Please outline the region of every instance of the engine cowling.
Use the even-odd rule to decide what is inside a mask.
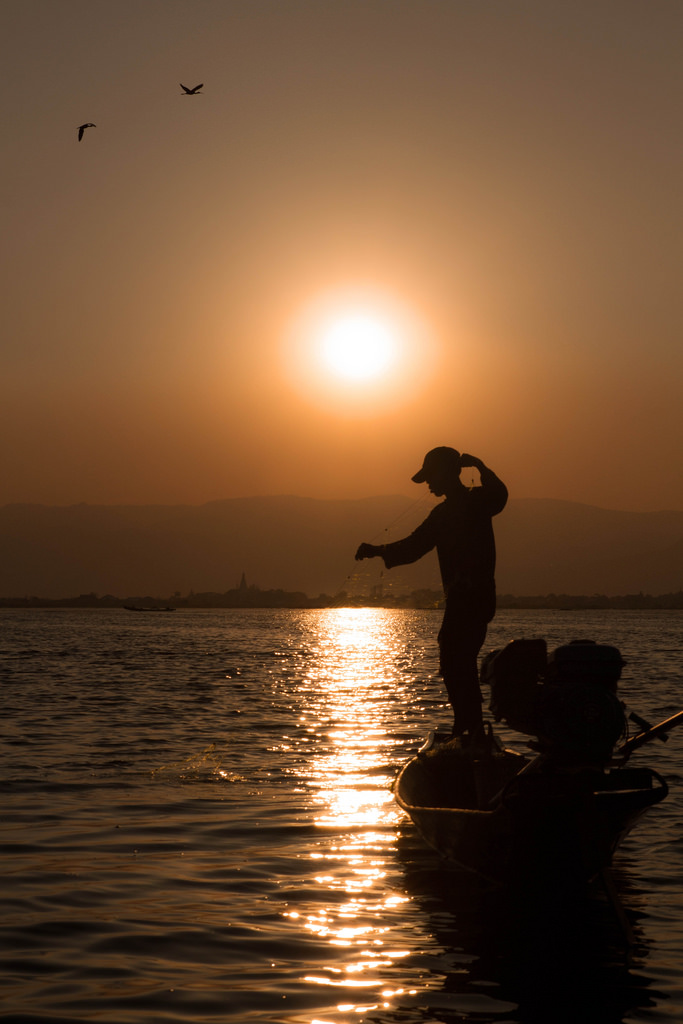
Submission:
[[[565,761],[604,764],[610,760],[615,745],[625,731],[625,720],[623,707],[617,696],[617,685],[624,663],[618,648],[585,640],[575,641],[557,648],[548,655],[546,642],[542,639],[520,639],[487,654],[482,663],[481,680],[491,687],[490,710],[497,721],[504,721],[515,730],[535,737],[539,748]]]

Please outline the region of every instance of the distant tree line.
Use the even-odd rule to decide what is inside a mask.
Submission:
[[[144,596],[121,598],[110,595],[100,596],[95,593],[82,594],[75,597],[53,599],[30,596],[19,598],[0,598],[0,608],[127,608],[133,610],[165,610],[201,608],[319,608],[347,606],[428,609],[444,608],[444,596],[441,590],[422,589],[403,594],[388,594],[376,589],[369,595],[354,595],[343,591],[333,596],[322,594],[312,599],[302,592],[290,592],[280,589],[262,590],[256,586],[241,586],[222,593],[215,592],[193,593],[183,596],[178,592],[167,598]],[[550,594],[529,596],[499,595],[497,601],[498,609],[555,609],[559,610],[622,609],[683,609],[683,589],[677,592],[657,596],[641,593],[623,596]]]
[[[506,594],[497,596],[497,606],[498,610],[509,609],[555,609],[560,610],[603,609],[683,609],[683,590],[658,596],[641,593],[613,596],[599,594],[581,595],[556,594],[521,596]],[[432,608],[443,608],[445,603],[443,592],[439,590],[415,590],[408,594],[400,595],[372,595],[368,597],[349,597],[348,604],[363,606],[402,607],[427,609]]]
[[[593,609],[679,609],[683,608],[683,589],[676,592],[657,596],[641,593],[617,596],[595,594],[588,596],[584,595],[550,594],[542,596],[528,596],[498,595],[497,607],[501,609],[549,609],[570,610]]]
[[[33,596],[21,598],[0,598],[0,607],[57,608],[61,607],[104,608],[124,608],[132,610],[170,610],[185,608],[297,608],[326,607],[336,603],[332,597],[325,595],[312,599],[302,592],[287,592],[280,589],[263,591],[253,585],[245,588],[236,588],[223,593],[213,592],[196,593],[192,591],[186,596],[176,593],[167,599],[149,595],[121,598],[111,595],[100,596],[95,593],[82,594],[76,597],[48,599]]]

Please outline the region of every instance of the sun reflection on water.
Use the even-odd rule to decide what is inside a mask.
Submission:
[[[397,841],[396,824],[402,817],[389,788],[396,770],[392,758],[401,705],[409,699],[409,678],[397,670],[397,627],[391,611],[375,609],[332,609],[319,614],[303,685],[306,692],[300,724],[301,735],[306,737],[305,772],[320,838],[309,854],[317,898],[308,913],[304,907],[287,914],[313,936],[330,944],[330,961],[304,977],[309,984],[340,990],[337,1013],[356,1015],[374,1008],[391,1006],[391,999],[410,990],[396,984],[395,969],[409,952],[396,937],[401,908],[409,899],[396,888],[395,846]],[[361,1004],[350,1001],[357,992],[372,993],[371,1002]]]

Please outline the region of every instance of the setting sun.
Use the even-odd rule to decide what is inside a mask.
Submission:
[[[396,357],[396,334],[388,324],[375,317],[362,313],[350,313],[335,320],[324,330],[321,339],[321,356],[326,367],[334,373],[348,379],[359,380],[377,377],[390,367]]]
[[[432,375],[435,362],[433,339],[429,328],[417,311],[406,306],[388,293],[372,288],[339,287],[320,294],[300,310],[283,338],[283,368],[303,398],[326,411],[348,415],[385,412],[415,398]]]

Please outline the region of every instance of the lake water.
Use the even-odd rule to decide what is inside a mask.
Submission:
[[[444,870],[393,801],[389,784],[431,728],[450,721],[437,668],[438,612],[367,609],[137,613],[120,610],[0,611],[2,848],[0,943],[0,1022],[44,1024],[89,1021],[110,1024],[371,1024],[555,1024],[683,1021],[683,727],[634,755],[631,764],[650,764],[670,781],[671,795],[642,821],[617,855],[616,878],[636,940],[628,957],[608,904],[595,901],[568,917],[509,909],[470,877]],[[655,722],[683,709],[680,612],[500,612],[491,627],[485,650],[521,636],[545,636],[550,647],[583,637],[617,645],[628,662],[619,691],[630,709]],[[502,730],[503,739],[524,750],[524,739]]]

